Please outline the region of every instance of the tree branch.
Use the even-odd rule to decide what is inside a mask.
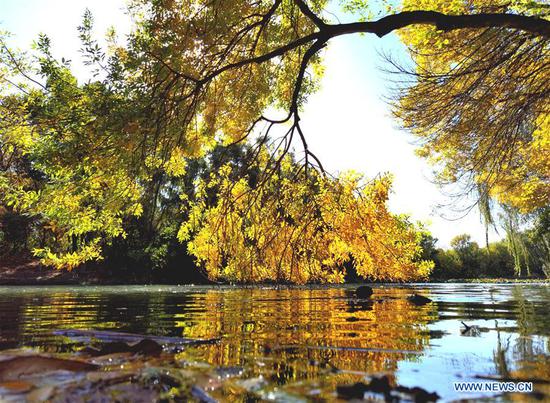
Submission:
[[[304,0],[294,0],[295,3],[299,8],[302,13],[303,14],[311,20],[315,25],[321,29],[327,24],[311,10]]]
[[[405,11],[384,17],[376,21],[358,22],[342,24],[327,24],[309,8],[307,0],[292,0],[303,15],[313,23],[312,32],[292,39],[259,55],[249,52],[247,57],[241,53],[237,59],[229,58],[229,62],[223,57],[220,64],[213,66],[211,70],[198,77],[194,77],[178,73],[165,63],[164,64],[177,78],[185,80],[193,91],[184,93],[183,97],[173,102],[194,98],[191,106],[196,106],[195,99],[200,92],[205,90],[209,83],[225,72],[242,68],[249,65],[265,63],[307,46],[305,52],[299,56],[301,61],[294,85],[288,117],[284,119],[285,122],[293,118],[293,128],[289,132],[291,137],[296,129],[304,147],[307,166],[309,156],[319,162],[309,149],[299,125],[300,120],[298,110],[300,95],[306,70],[311,59],[330,39],[343,35],[358,33],[371,33],[382,37],[396,30],[418,24],[431,25],[444,32],[460,29],[501,28],[510,30],[509,34],[512,35],[514,30],[525,32],[535,37],[550,39],[550,21],[538,17],[504,13],[491,13],[448,15],[434,11]],[[237,33],[233,41],[229,43],[226,54],[235,52],[233,44],[238,43],[243,37],[252,32],[254,27],[260,26],[260,33],[265,28],[280,4],[282,0],[274,0],[273,4],[261,20],[249,25]],[[246,139],[258,122],[256,121],[240,140]],[[252,49],[256,49],[255,44]]]
[[[320,33],[315,33],[296,39],[296,40],[265,54],[255,57],[246,59],[226,65],[212,72],[197,82],[202,85],[210,81],[222,73],[229,70],[242,67],[253,63],[260,64],[270,60],[278,56],[281,56],[292,50],[310,42],[318,38]]]
[[[516,29],[531,33],[546,38],[550,38],[550,21],[536,17],[502,13],[487,13],[467,15],[448,15],[433,11],[406,11],[384,17],[377,21],[359,22],[331,25],[326,24],[316,16],[302,0],[295,0],[301,11],[308,17],[317,19],[322,25],[318,25],[319,31],[297,39],[272,51],[262,55],[226,65],[212,72],[197,82],[201,85],[208,82],[225,71],[255,63],[262,63],[284,54],[314,40],[322,38],[324,43],[331,38],[343,35],[357,33],[373,33],[380,37],[384,36],[393,31],[415,24],[433,25],[438,29],[445,31],[467,28],[479,28],[498,27]]]
[[[327,34],[331,37],[355,33],[373,33],[380,37],[382,37],[395,30],[416,24],[431,25],[442,31],[449,31],[467,28],[484,28],[497,27],[521,30],[546,38],[550,38],[550,21],[537,17],[503,13],[492,13],[449,15],[433,11],[406,11],[384,17],[376,21],[331,25],[326,26]]]

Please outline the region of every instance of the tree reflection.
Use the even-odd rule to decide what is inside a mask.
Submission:
[[[336,385],[363,380],[365,375],[387,374],[395,384],[394,374],[405,360],[420,370],[426,368],[422,359],[433,335],[441,337],[439,345],[455,359],[461,358],[447,342],[458,335],[461,321],[480,328],[478,340],[462,340],[466,343],[489,343],[484,351],[492,358],[494,370],[480,370],[480,358],[473,357],[470,363],[461,367],[463,376],[489,375],[507,379],[550,381],[549,326],[547,308],[550,295],[547,287],[518,287],[502,289],[502,294],[479,295],[469,300],[472,291],[468,290],[464,298],[445,299],[437,295],[438,302],[416,307],[406,299],[412,290],[398,287],[379,287],[369,300],[356,299],[354,293],[344,288],[261,289],[257,288],[129,289],[58,288],[0,294],[0,341],[2,347],[31,346],[50,351],[71,351],[79,349],[84,343],[52,334],[55,329],[100,329],[146,334],[200,338],[222,338],[219,343],[188,348],[176,356],[177,366],[207,362],[213,367],[238,367],[243,369],[245,378],[261,377],[270,385],[284,387],[286,391],[298,388],[321,389],[323,393],[333,393]],[[244,396],[236,383],[226,396]],[[536,390],[550,395],[548,384],[535,384]],[[450,333],[436,329],[430,324],[443,322]],[[478,321],[490,319],[494,327],[487,327]],[[441,371],[451,371],[444,364]],[[295,392],[300,395],[306,392],[302,389]]]
[[[416,307],[407,301],[404,290],[393,290],[396,294],[366,302],[350,299],[344,290],[333,289],[273,290],[248,289],[231,292],[209,291],[199,297],[205,311],[191,313],[183,312],[178,315],[178,323],[186,337],[208,338],[222,335],[222,341],[216,345],[200,347],[199,355],[207,361],[222,366],[244,365],[256,374],[265,373],[265,367],[273,370],[273,380],[279,384],[306,379],[314,379],[323,372],[332,372],[340,381],[343,374],[336,376],[338,371],[374,374],[382,372],[393,373],[397,368],[398,361],[406,359],[414,360],[429,343],[428,322],[435,319],[437,314],[433,306]]]
[[[543,307],[547,302],[550,295],[546,287],[538,287],[533,290],[535,294],[528,300],[525,295],[524,288],[520,286],[514,286],[512,293],[516,306],[515,312],[516,316],[517,335],[507,333],[499,329],[498,322],[496,323],[497,337],[498,342],[494,354],[494,360],[496,373],[505,380],[533,381],[535,392],[541,396],[550,396],[550,339],[547,333],[547,308]],[[512,399],[516,401],[532,401],[533,395],[513,394]]]

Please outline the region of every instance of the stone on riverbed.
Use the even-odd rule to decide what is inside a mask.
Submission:
[[[440,397],[436,392],[431,393],[420,387],[407,387],[399,385],[393,387],[387,375],[379,377],[372,377],[368,384],[361,382],[356,383],[352,385],[343,385],[337,386],[337,394],[340,399],[356,401],[365,399],[365,394],[373,394],[377,397],[383,397],[383,401],[398,402],[404,400],[418,402],[436,402]]]
[[[417,294],[413,294],[412,296],[408,297],[408,301],[409,301],[415,305],[419,306],[428,304],[429,303],[433,301],[431,299],[421,295]]]
[[[367,299],[370,298],[373,293],[373,289],[371,287],[367,286],[361,286],[356,289],[356,294],[357,298],[363,299]]]

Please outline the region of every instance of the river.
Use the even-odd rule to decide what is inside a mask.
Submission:
[[[373,375],[387,374],[394,383],[410,387],[417,386],[438,394],[444,401],[460,398],[499,397],[498,393],[461,394],[454,390],[453,383],[459,381],[479,381],[486,378],[535,379],[535,391],[550,397],[550,286],[543,284],[421,284],[417,285],[376,285],[369,301],[355,299],[353,286],[277,288],[267,287],[138,286],[67,287],[0,287],[0,350],[28,347],[47,352],[77,351],[84,342],[53,334],[58,329],[94,329],[191,338],[222,338],[217,343],[189,348],[181,353],[183,359],[218,368],[240,368],[247,379],[263,380],[255,384],[256,392],[265,399],[305,401],[334,396],[335,386],[364,380]],[[434,301],[418,307],[406,299],[414,292],[430,298]],[[508,399],[522,398],[517,394],[504,397]]]

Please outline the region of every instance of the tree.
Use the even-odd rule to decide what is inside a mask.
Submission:
[[[422,250],[421,256],[422,260],[430,261],[434,261],[437,255],[437,250],[436,246],[438,239],[433,237],[430,233],[425,232],[421,235],[420,246]]]
[[[429,7],[421,2],[406,3],[404,9],[377,20],[335,25],[322,15],[327,2],[305,0],[252,2],[244,0],[225,2],[160,1],[151,3],[142,0],[133,2],[133,13],[142,16],[135,34],[133,51],[142,66],[148,66],[142,72],[142,78],[155,89],[152,102],[161,110],[180,113],[162,113],[164,121],[160,130],[166,130],[171,119],[182,118],[179,123],[180,130],[191,133],[198,124],[201,136],[210,137],[221,134],[226,142],[237,141],[250,135],[260,123],[289,123],[288,138],[299,137],[304,149],[306,163],[320,164],[307,145],[306,139],[299,126],[299,108],[305,98],[315,87],[315,77],[308,74],[310,66],[315,72],[321,66],[320,52],[332,38],[353,33],[372,33],[383,36],[395,30],[411,26],[411,32],[420,32],[420,37],[435,38],[436,44],[444,42],[448,36],[461,37],[463,32],[458,30],[467,28],[479,34],[493,28],[521,42],[525,36],[534,37],[537,45],[533,53],[544,51],[544,45],[550,36],[550,22],[540,17],[545,8],[528,7],[524,10],[517,7],[467,7],[468,2],[446,10],[444,3]],[[261,115],[266,106],[274,104],[288,110],[286,117],[274,120]],[[343,1],[344,5],[365,8],[368,3]],[[487,50],[502,51],[500,43],[488,43]],[[544,77],[544,63],[536,72],[537,77]],[[424,94],[423,98],[433,98],[435,93]],[[437,29],[419,28],[419,25],[433,26]],[[435,120],[439,123],[445,122],[435,116]],[[445,13],[432,10],[443,9]],[[537,100],[545,98],[539,94]],[[497,80],[496,74],[490,77]]]
[[[4,45],[1,52],[4,63],[4,80],[9,84],[26,77],[28,81],[4,87],[5,94],[0,105],[0,111],[4,117],[0,129],[3,162],[0,173],[0,201],[11,210],[37,219],[44,230],[41,245],[33,250],[46,264],[71,269],[86,261],[101,258],[101,243],[125,234],[121,221],[125,215],[140,215],[142,210],[139,200],[141,185],[130,176],[129,154],[124,152],[123,129],[129,110],[126,100],[110,88],[108,84],[97,81],[79,85],[64,61],[58,62],[51,56],[49,40],[42,36],[37,44],[39,55],[37,70],[33,71],[23,56],[15,53]],[[33,79],[30,86],[27,77],[37,72],[44,79],[42,83]],[[20,94],[11,93],[15,85]]]
[[[436,279],[485,278],[483,277],[496,278],[508,278],[514,276],[514,259],[509,250],[506,240],[490,243],[486,248],[482,249],[474,242],[468,234],[463,234],[454,238],[451,242],[451,249],[431,249],[430,258],[434,263],[434,270],[429,277]]]
[[[537,214],[533,228],[527,233],[530,241],[532,253],[531,254],[535,261],[535,266],[539,268],[542,273],[548,278],[550,278],[550,207],[546,207],[540,211]]]
[[[476,277],[480,275],[482,271],[481,263],[481,256],[482,252],[477,243],[472,241],[470,235],[464,234],[457,236],[451,240],[451,246],[456,253],[461,263],[462,268],[461,277]]]
[[[296,163],[288,153],[279,163],[269,162],[270,151],[260,145],[257,157],[244,175],[234,173],[238,166],[225,164],[205,180],[198,181],[195,199],[190,201],[189,218],[182,226],[178,235],[181,241],[189,241],[188,249],[205,268],[209,277],[214,280],[222,279],[237,282],[269,281],[303,283],[310,282],[343,282],[346,272],[346,264],[352,262],[357,273],[364,278],[402,281],[427,277],[434,264],[420,258],[420,230],[405,217],[390,214],[386,205],[391,179],[386,175],[361,186],[361,176],[351,173],[338,178],[330,178],[313,172],[306,177],[301,165]],[[275,170],[264,183],[257,182],[257,173],[264,170]],[[209,191],[214,188],[216,197],[212,198]]]
[[[422,144],[418,154],[429,159],[438,169],[437,179],[443,184],[460,184],[465,192],[478,192],[481,202],[491,197],[517,208],[523,213],[548,205],[550,198],[550,118],[548,105],[550,66],[548,62],[548,35],[539,35],[527,30],[517,31],[495,26],[480,30],[469,29],[442,33],[428,26],[406,28],[399,33],[409,48],[416,67],[398,69],[412,78],[412,85],[397,96],[394,111],[405,127],[417,135]],[[538,17],[547,23],[549,9],[547,2],[499,1],[480,0],[459,2],[409,0],[404,2],[404,9],[409,10],[421,6],[435,10],[444,10],[454,14],[491,12]]]
[[[543,61],[549,34],[544,5],[516,3],[502,4],[497,2],[459,3],[447,8],[443,3],[432,6],[419,2],[408,2],[401,11],[374,21],[345,24],[332,24],[323,18],[324,2],[268,2],[251,5],[244,1],[223,5],[212,3],[192,13],[194,5],[190,3],[159,2],[145,12],[142,36],[153,38],[151,51],[146,53],[167,77],[157,101],[167,104],[166,109],[192,108],[191,116],[209,116],[207,130],[213,133],[232,134],[225,141],[239,141],[255,132],[261,123],[267,124],[267,133],[275,124],[290,123],[283,152],[287,152],[294,136],[298,137],[304,149],[305,162],[323,170],[321,163],[308,148],[305,136],[300,127],[299,109],[308,93],[315,89],[315,76],[308,75],[309,70],[318,71],[321,61],[320,52],[331,39],[340,35],[369,32],[382,36],[395,29],[409,27],[402,36],[414,46],[420,44],[438,49],[449,41],[450,55],[429,55],[423,58],[421,52],[417,60],[420,72],[427,71],[426,75],[440,73],[432,81],[437,84],[437,77],[449,78],[448,82],[460,82],[465,76],[473,83],[478,83],[479,76],[489,77],[480,89],[494,87],[498,83],[510,105],[496,105],[505,125],[502,133],[487,130],[496,120],[488,120],[472,141],[457,136],[452,142],[459,149],[455,153],[460,159],[442,151],[443,145],[429,143],[423,152],[435,154],[448,165],[441,177],[453,182],[459,180],[458,171],[475,174],[470,181],[486,195],[500,192],[503,197],[513,197],[514,191],[524,194],[529,192],[524,208],[528,209],[547,201],[544,143],[544,128],[534,131],[534,142],[527,136],[522,149],[518,151],[517,128],[529,126],[514,124],[524,118],[523,114],[513,121],[506,108],[514,110],[525,104],[525,109],[534,110],[536,115],[526,114],[531,122],[544,116],[546,66]],[[454,109],[445,104],[444,94],[454,94],[443,87],[438,93],[429,87],[416,99],[401,104],[406,112],[409,103],[413,112],[406,116],[398,115],[423,136],[428,136],[433,127],[451,126],[453,118],[445,119],[437,113],[437,104],[452,117],[460,113],[462,132],[468,135],[481,115],[477,113],[489,100],[468,96],[470,89],[467,85],[457,87],[452,99],[461,99]],[[481,51],[474,54],[477,63],[472,63],[456,74],[449,68],[442,73],[435,69],[455,65],[455,60],[477,34],[484,43],[487,53],[496,55],[494,61]],[[192,51],[166,56],[166,47],[155,48],[155,42],[168,43],[190,31],[196,36]],[[514,88],[522,88],[521,80],[527,74],[532,77],[536,90],[532,97],[515,95]],[[258,113],[272,103],[288,110],[286,117],[273,120]],[[526,53],[521,46],[516,49],[517,58],[505,48],[510,38],[519,43],[529,40]],[[531,167],[529,183],[524,186],[502,186],[507,181],[523,182],[525,167]],[[502,73],[514,69],[516,86],[504,87]],[[498,175],[489,170],[475,170],[477,154],[488,161],[485,165],[497,171]],[[208,97],[214,97],[216,107],[203,114],[199,98],[208,106]],[[526,73],[520,67],[525,60],[532,60],[533,72]],[[196,55],[200,55],[201,67],[185,68]],[[434,113],[425,110],[419,101],[434,102]],[[518,172],[505,178],[501,173],[511,171],[512,166]],[[226,6],[242,12],[228,15]],[[429,117],[426,124],[421,124],[424,111]],[[196,25],[204,28],[200,32],[188,28]],[[249,94],[254,95],[254,104],[250,105]],[[367,6],[362,2],[353,2],[361,7]],[[184,96],[170,96],[173,91]],[[460,38],[451,44],[449,38]],[[143,2],[135,2],[138,9]],[[246,83],[238,79],[246,76]],[[188,50],[188,41],[182,48]],[[146,34],[151,29],[155,35]],[[533,154],[541,161],[534,161]],[[265,82],[266,75],[272,78]]]
[[[303,158],[297,158],[304,170],[294,174],[298,182],[288,192],[326,192],[326,202],[335,209],[333,219],[343,226],[346,221],[336,215],[354,206],[360,211],[384,215],[383,196],[368,196],[365,203],[356,196],[358,189],[345,181],[331,179],[309,147],[300,125],[299,112],[308,95],[315,90],[322,68],[321,51],[332,38],[347,34],[370,33],[383,36],[395,30],[418,25],[435,26],[439,38],[442,34],[458,36],[457,31],[468,28],[477,32],[495,30],[516,38],[533,37],[535,51],[542,52],[550,34],[550,24],[536,8],[518,12],[515,8],[482,9],[472,8],[455,15],[454,11],[415,9],[394,10],[383,18],[346,24],[333,23],[325,11],[326,1],[280,0],[252,2],[246,0],[218,1],[134,0],[129,8],[137,23],[125,46],[117,44],[113,34],[106,52],[91,37],[92,17],[87,12],[79,30],[85,58],[96,79],[80,85],[71,74],[69,62],[56,60],[50,55],[48,38],[42,36],[38,43],[38,65],[15,53],[6,46],[2,47],[3,81],[7,89],[2,100],[9,100],[16,91],[15,105],[3,101],[7,114],[18,124],[2,127],[1,140],[22,159],[28,159],[43,178],[38,182],[28,175],[15,174],[12,168],[3,169],[0,179],[3,192],[2,202],[22,212],[38,217],[50,238],[46,246],[35,251],[51,264],[71,268],[91,259],[101,259],[102,244],[125,234],[124,218],[144,214],[152,225],[158,218],[159,199],[170,184],[165,177],[183,177],[190,159],[207,158],[217,144],[228,145],[259,137],[262,163],[254,180],[265,186],[276,186],[289,168],[282,166],[296,139],[303,146]],[[390,265],[398,274],[392,278],[408,278],[399,270],[412,269],[411,273],[424,273],[409,266],[414,251],[413,231],[398,217],[386,215],[387,229],[397,249],[406,244],[410,251],[403,250],[403,268]],[[236,220],[245,220],[247,211],[256,211],[256,223],[274,216],[269,209],[255,209],[255,202],[264,190],[253,188],[254,197],[238,198],[231,192],[221,193],[231,204],[216,196],[225,213],[237,212]],[[286,134],[273,145],[265,147],[274,125],[286,125]],[[360,243],[360,230],[347,241],[355,244],[357,256],[369,249]],[[283,117],[271,118],[264,115],[269,106],[287,110]],[[381,180],[366,189],[388,189],[387,180]],[[345,6],[366,6],[361,2],[343,1]],[[249,186],[232,176],[235,187]],[[544,63],[532,73],[536,78],[545,67]],[[341,197],[346,201],[341,208],[336,202]],[[370,264],[366,264],[365,274],[372,274]],[[248,204],[247,208],[237,206],[244,199]],[[291,201],[300,210],[299,199]],[[378,233],[370,227],[367,236]]]

